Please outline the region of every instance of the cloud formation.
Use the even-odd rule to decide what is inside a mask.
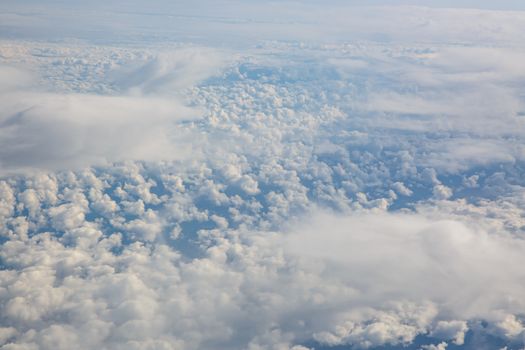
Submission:
[[[87,95],[26,94],[28,95],[10,94],[3,97],[1,102],[4,107],[1,118],[0,156],[3,172],[13,172],[31,169],[58,169],[77,168],[92,165],[100,165],[106,162],[139,159],[157,160],[182,158],[188,154],[187,147],[177,143],[176,121],[195,119],[195,112],[175,102],[152,98],[114,97]]]
[[[525,136],[523,86],[522,12],[449,8],[431,1],[424,7],[333,1],[322,3],[314,1],[219,1],[212,4],[158,1],[159,11],[141,1],[117,2],[19,3],[0,3],[3,39],[0,51],[0,345],[2,349],[339,349],[521,349],[524,345],[523,261],[525,224]]]
[[[518,263],[523,250],[522,241],[506,232],[488,232],[482,227],[473,227],[472,222],[463,223],[455,220],[439,220],[411,214],[362,213],[345,218],[339,218],[328,215],[318,217],[295,229],[295,233],[285,237],[285,249],[297,256],[339,265],[349,283],[359,287],[362,296],[376,304],[383,304],[381,298],[394,298],[439,301],[441,314],[465,320],[478,318],[487,319],[504,310],[520,313],[524,306],[519,303],[519,295],[523,293],[520,281],[523,277]],[[452,285],[455,290],[454,294],[449,291]],[[513,301],[506,305],[504,300]]]
[[[48,231],[28,236],[15,233],[2,247],[1,256],[4,268],[1,274],[4,342],[7,350],[16,343],[23,347],[52,348],[159,348],[174,349],[281,348],[298,349],[313,339],[321,345],[352,345],[358,348],[372,348],[383,345],[409,344],[419,336],[428,336],[433,340],[462,345],[469,330],[497,336],[512,342],[522,341],[524,330],[520,316],[525,308],[520,297],[523,293],[521,264],[523,241],[508,232],[494,229],[490,222],[476,221],[466,215],[442,220],[438,214],[394,214],[373,210],[347,216],[315,211],[287,226],[283,232],[262,232],[219,228],[199,231],[200,257],[187,260],[184,251],[168,246],[157,232],[157,238],[134,234],[133,230],[107,235],[103,226],[85,219],[82,197],[72,196],[69,203],[35,210],[49,217],[54,229],[65,233],[58,237]],[[477,319],[486,323],[482,328]],[[131,238],[135,243],[123,243]]]
[[[179,93],[215,73],[223,64],[221,56],[212,50],[182,49],[177,51],[163,54],[143,62],[134,63],[140,67],[130,72],[120,68],[109,72],[107,78],[123,95],[102,95],[90,93],[64,93],[35,91],[36,79],[22,70],[8,66],[1,66],[2,81],[0,102],[3,107],[0,117],[0,162],[3,174],[40,169],[59,170],[106,164],[117,161],[134,160],[154,161],[184,159],[191,153],[195,157],[199,152],[191,149],[191,142],[197,142],[197,135],[191,133],[180,123],[194,120],[200,116],[201,111],[185,106]]]

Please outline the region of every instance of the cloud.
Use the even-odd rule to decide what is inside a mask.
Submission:
[[[6,344],[46,349],[78,347],[84,349],[104,348],[231,349],[298,348],[313,341],[330,346],[349,344],[361,349],[390,344],[411,344],[417,336],[429,335],[431,339],[461,345],[470,326],[476,332],[478,320],[485,320],[487,334],[496,334],[503,339],[518,339],[523,331],[520,315],[525,308],[519,296],[523,294],[521,265],[523,246],[521,240],[503,231],[488,233],[485,224],[467,217],[443,219],[423,214],[390,214],[373,210],[347,216],[316,212],[289,225],[282,232],[262,232],[222,228],[201,231],[198,238],[202,255],[188,260],[176,249],[137,231],[138,241],[123,245],[121,233],[106,234],[100,231],[94,222],[80,221],[72,225],[62,218],[64,205],[45,209],[66,233],[61,237],[45,232],[34,234],[27,240],[12,239],[4,244],[0,252],[5,269],[0,273],[0,285],[5,292],[0,295],[5,310],[1,325]]]
[[[161,96],[164,95],[173,95],[185,88],[193,86],[197,83],[210,77],[219,74],[226,64],[226,56],[223,52],[207,48],[183,48],[173,51],[162,52],[145,62],[137,62],[130,67],[126,66],[111,72],[109,76],[113,83],[117,85],[120,90],[133,94]]]
[[[338,62],[330,61],[345,80],[367,81],[368,88],[348,92],[349,124],[356,128],[366,126],[370,145],[376,142],[398,148],[395,142],[391,144],[383,137],[388,133],[388,139],[406,142],[403,147],[415,156],[415,163],[420,166],[431,167],[450,173],[455,173],[481,167],[488,167],[498,164],[512,164],[523,159],[522,143],[518,141],[525,133],[523,114],[524,104],[519,87],[523,81],[521,65],[523,54],[521,49],[456,46],[434,47],[430,45],[417,45],[400,52],[386,54],[377,51],[383,46],[370,45],[364,54],[356,48],[351,55],[375,63],[373,70],[364,68],[359,71],[350,70]]]
[[[17,89],[30,87],[34,81],[34,77],[30,73],[15,67],[7,65],[0,65],[0,94],[5,94]]]
[[[4,107],[0,116],[0,163],[4,173],[36,169],[68,169],[94,165],[100,165],[109,162],[129,160],[159,160],[179,159],[188,155],[188,147],[177,141],[177,121],[190,120],[197,116],[195,112],[179,103],[156,98],[117,97],[73,94],[66,95],[52,94],[16,94],[2,95],[1,102]]]
[[[300,258],[332,264],[334,273],[341,273],[338,277],[356,288],[363,299],[379,304],[395,298],[420,302],[430,299],[438,304],[443,315],[462,320],[477,318],[491,318],[499,312],[520,312],[525,306],[518,302],[509,304],[505,300],[516,300],[522,289],[518,281],[523,277],[515,262],[521,260],[520,253],[525,247],[519,238],[515,238],[505,232],[489,233],[483,227],[465,217],[463,221],[437,219],[413,214],[361,213],[346,217],[340,217],[322,214],[295,228],[283,240],[285,250]],[[456,293],[450,293],[450,288],[454,289]]]
[[[369,40],[379,42],[419,42],[520,43],[524,38],[521,29],[523,18],[521,11],[493,11],[477,9],[487,7],[504,9],[511,7],[500,2],[496,5],[471,1],[456,2],[428,1],[332,1],[320,3],[315,1],[201,1],[197,2],[183,1],[175,3],[161,0],[147,5],[142,1],[126,2],[118,1],[109,3],[98,1],[87,4],[79,1],[70,1],[66,6],[60,2],[47,0],[44,7],[41,3],[26,2],[22,4],[10,1],[3,5],[3,22],[11,36],[29,39],[39,39],[50,37],[64,39],[73,37],[94,42],[113,43],[119,40],[128,42],[153,41],[165,42],[175,37],[180,41],[203,44],[225,45],[250,47],[254,41],[276,40],[328,42]],[[118,23],[112,20],[112,15],[119,15]],[[152,12],[152,7],[160,10]]]
[[[430,344],[432,345],[423,345],[421,348],[421,350],[444,350],[447,348],[448,344],[446,342],[442,342],[436,345]]]
[[[489,166],[492,164],[512,164],[523,159],[522,151],[519,145],[512,141],[508,142],[504,140],[485,138],[458,138],[453,140],[439,141],[433,144],[430,141],[428,145],[430,152],[426,155],[426,159],[422,160],[422,164],[438,169],[453,173],[464,171],[476,166]]]
[[[140,1],[128,2],[125,13],[118,2],[35,5],[28,2],[9,9],[4,28],[14,37],[71,37],[100,44],[7,41],[0,51],[1,102],[0,126],[0,264],[0,347],[37,349],[299,349],[350,346],[358,349],[391,346],[426,349],[477,348],[479,342],[523,345],[525,308],[522,282],[524,212],[522,86],[521,13],[362,4],[331,1],[330,6],[313,1],[241,2],[234,0],[210,4],[160,1],[157,12]],[[173,40],[231,48],[217,49],[181,44]]]
[[[465,334],[468,330],[467,322],[463,321],[439,321],[432,332],[432,336],[439,339],[453,340],[454,344],[459,345],[463,345],[464,343]]]
[[[154,161],[183,159],[191,153],[193,157],[198,155],[187,140],[191,139],[195,142],[197,136],[180,124],[201,117],[198,109],[185,106],[180,97],[176,97],[181,91],[217,72],[223,64],[222,57],[211,50],[186,49],[164,54],[151,60],[132,72],[124,72],[123,68],[112,72],[110,78],[119,90],[126,93],[122,95],[102,95],[78,93],[56,93],[35,91],[35,80],[22,70],[0,65],[0,75],[7,79],[2,79],[0,102],[3,108],[0,114],[0,162],[3,174],[40,169],[54,170],[71,169],[128,160],[141,160]]]

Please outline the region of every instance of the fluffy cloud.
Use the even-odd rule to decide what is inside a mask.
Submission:
[[[445,350],[447,347],[448,346],[446,342],[442,342],[436,345],[430,344],[432,345],[424,345],[420,348],[423,350]]]
[[[262,348],[292,348],[315,340],[324,345],[352,344],[362,349],[388,344],[409,344],[419,335],[429,334],[432,338],[462,344],[470,322],[481,319],[489,323],[485,332],[514,340],[523,330],[517,317],[525,307],[519,297],[523,292],[520,266],[522,247],[521,240],[503,232],[488,234],[479,222],[443,220],[421,215],[371,212],[349,216],[317,213],[279,233],[227,230],[204,230],[198,234],[203,256],[189,260],[161,240],[154,244],[140,243],[151,239],[140,235],[135,243],[123,245],[119,234],[105,235],[90,228],[62,227],[68,233],[61,238],[45,233],[36,234],[26,241],[13,239],[2,246],[1,256],[5,268],[0,275],[4,292],[1,297],[5,309],[3,323],[7,349],[15,343],[44,349],[77,347],[81,348],[162,347],[171,349]],[[83,341],[89,332],[89,341]]]
[[[157,99],[76,95],[38,95],[30,94],[25,96],[13,95],[4,95],[1,101],[4,108],[0,117],[2,121],[0,141],[1,152],[0,159],[4,173],[30,169],[55,169],[76,168],[88,165],[99,165],[109,161],[116,161],[130,159],[149,159],[154,160],[182,158],[190,151],[183,145],[173,141],[176,137],[177,121],[195,117],[195,113],[186,108],[171,101]]]
[[[3,41],[0,50],[0,244],[0,347],[7,349],[325,349],[333,347],[433,349],[523,347],[524,335],[523,273],[524,189],[523,59],[521,13],[399,6],[371,7],[333,1],[329,6],[307,1],[274,3],[225,1],[197,7],[192,2],[162,2],[162,12],[144,14],[141,1],[127,2],[125,14],[116,3],[96,2],[97,11],[84,11],[86,4],[72,1],[58,8],[50,2],[42,14],[30,1],[19,5],[17,14],[0,14],[9,35],[33,37],[62,31],[88,42]],[[174,40],[205,43],[222,49],[170,42]],[[110,29],[113,34],[94,39],[93,32]]]
[[[503,306],[498,296],[505,295],[511,300],[517,300],[521,289],[519,281],[521,273],[515,264],[523,248],[520,240],[505,232],[488,234],[483,228],[472,228],[458,221],[432,220],[419,216],[410,215],[377,214],[371,215],[361,214],[346,218],[321,217],[307,223],[284,240],[285,247],[297,256],[331,262],[341,267],[348,281],[354,281],[368,298],[378,297],[380,301],[383,294],[394,297],[439,300],[447,311],[461,319],[480,318],[490,318],[492,312]],[[455,324],[438,324],[436,334],[444,334],[447,327],[451,329]],[[511,303],[506,307],[509,312],[522,309],[523,305]],[[464,324],[458,323],[458,332],[465,332]],[[449,337],[461,343],[461,335]],[[453,286],[457,293],[449,294],[449,286]]]
[[[211,75],[223,64],[221,56],[214,50],[183,49],[163,54],[144,63],[132,73],[121,68],[107,72],[107,79],[124,95],[112,96],[94,94],[37,92],[30,84],[36,85],[36,79],[30,80],[24,71],[6,66],[0,66],[0,73],[3,77],[0,101],[3,107],[0,117],[0,162],[3,174],[38,169],[68,169],[128,160],[175,160],[187,157],[192,150],[188,140],[196,140],[197,135],[191,133],[179,122],[194,120],[201,112],[186,106],[177,95],[182,90]],[[191,156],[196,157],[197,150]]]

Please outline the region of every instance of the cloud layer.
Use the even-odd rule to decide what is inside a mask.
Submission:
[[[220,54],[211,50],[185,48],[129,64],[126,69],[118,67],[107,72],[105,78],[121,94],[115,95],[103,95],[91,93],[34,91],[37,80],[23,70],[6,65],[1,67],[2,81],[0,102],[3,107],[0,117],[0,164],[4,174],[37,169],[60,170],[107,164],[115,161],[136,160],[161,161],[187,158],[191,151],[194,158],[199,150],[192,151],[191,142],[198,143],[198,136],[189,132],[180,122],[191,122],[201,116],[202,111],[184,105],[180,92],[213,74],[223,63]],[[45,86],[48,90],[53,87]]]
[[[202,2],[157,2],[159,10],[138,0],[125,4],[67,2],[0,4],[3,37],[0,56],[0,349],[247,349],[251,350],[376,349],[442,350],[447,349],[521,349],[525,345],[523,279],[525,216],[525,125],[522,12],[449,8],[431,1],[424,7],[347,2],[285,1],[219,1],[202,8]]]

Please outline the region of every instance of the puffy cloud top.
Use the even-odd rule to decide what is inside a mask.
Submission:
[[[487,7],[511,8],[511,1],[497,5],[480,2],[418,2],[347,2],[335,1],[260,1],[176,2],[156,1],[145,10],[143,1],[126,2],[125,12],[119,2],[3,2],[0,6],[1,35],[0,58],[0,349],[346,349],[521,349],[524,345],[524,301],[525,160],[523,13],[516,11],[488,11]]]

